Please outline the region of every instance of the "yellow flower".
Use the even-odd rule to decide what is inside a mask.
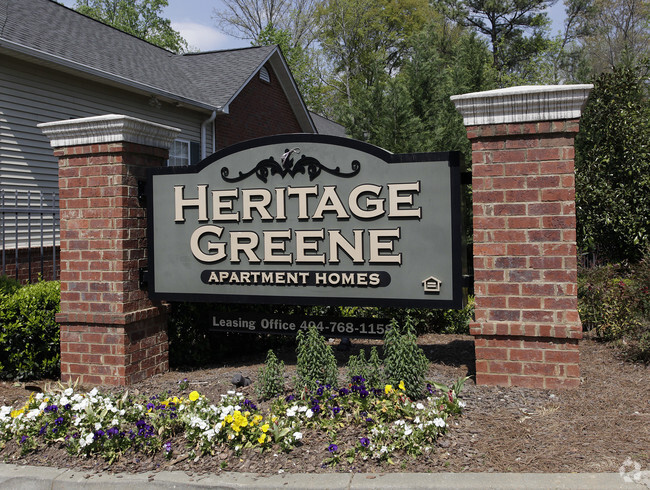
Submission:
[[[200,394],[196,391],[194,391],[189,394],[189,400],[193,402],[199,399],[200,398]]]
[[[230,414],[226,416],[225,421],[225,422],[229,424],[233,422],[234,419],[232,415],[230,415]]]
[[[241,428],[237,423],[233,423],[231,426],[232,429],[237,433],[239,433],[241,429]]]
[[[398,387],[401,391],[405,391],[405,386],[403,380],[399,383]]]
[[[385,387],[385,394],[388,394],[392,392],[393,390],[393,389],[392,385],[387,384]]]
[[[262,425],[260,429],[262,430],[262,432],[266,433],[269,429],[270,427],[268,423],[267,423],[263,425]]]
[[[263,416],[259,415],[255,415],[251,423],[254,425],[256,425],[263,420]]]
[[[15,418],[19,416],[20,414],[24,413],[24,407],[23,409],[17,410],[13,410],[10,415],[11,415],[11,418]]]
[[[263,444],[266,438],[266,434],[262,434],[258,439],[258,443],[261,444]]]

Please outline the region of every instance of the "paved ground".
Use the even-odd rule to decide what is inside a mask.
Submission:
[[[286,474],[267,476],[238,473],[223,473],[219,475],[188,476],[185,472],[166,472],[135,474],[91,474],[77,471],[42,467],[0,464],[0,489],[25,490],[66,489],[100,489],[131,490],[150,486],[159,489],[214,489],[233,490],[237,489],[290,490],[326,489],[339,490],[372,490],[377,489],[406,490],[429,489],[551,489],[592,490],[617,489],[640,490],[650,487],[650,475],[646,472],[636,475],[637,482],[633,481],[633,475],[628,476],[628,483],[624,477],[616,473],[557,474],[523,473],[424,473],[358,474]]]

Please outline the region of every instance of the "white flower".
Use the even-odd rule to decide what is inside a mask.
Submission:
[[[294,408],[289,408],[288,410],[287,408],[286,415],[288,417],[294,417],[296,414],[296,410],[292,409]]]
[[[311,409],[307,409],[307,410],[305,414],[305,415],[307,418],[311,418],[313,415],[313,413]]]
[[[94,435],[91,433],[88,433],[84,439],[86,444],[84,445],[88,445],[91,444],[94,440]]]
[[[298,440],[302,439],[303,436],[302,433],[297,431],[298,432],[294,432],[293,435],[294,440]]]
[[[47,402],[42,402],[39,406],[39,410],[44,410],[47,406],[48,405]]]
[[[74,392],[73,388],[68,388],[62,393],[67,397],[68,397],[72,396]]]
[[[209,442],[214,437],[215,433],[214,429],[210,429],[206,431],[203,434],[207,439]]]
[[[404,436],[409,436],[413,431],[411,427],[407,425],[404,431]]]
[[[32,409],[34,410],[30,410],[26,415],[26,418],[31,420],[32,419],[33,419],[40,415],[41,411],[38,409]]]
[[[89,396],[94,397],[98,394],[98,391],[96,387],[95,386],[88,394]]]
[[[300,406],[298,410],[298,411],[302,413],[308,410],[306,406]]]
[[[388,452],[388,450],[387,445],[386,447],[385,445],[381,447],[380,452],[381,453],[383,454]]]
[[[424,410],[425,408],[425,406],[421,403],[417,403],[416,408],[419,410]]]
[[[439,418],[435,418],[434,421],[433,421],[436,426],[442,428],[446,426],[446,423],[442,418],[438,417]]]
[[[65,395],[60,398],[59,403],[61,405],[67,405],[69,403],[69,399]]]
[[[38,393],[35,397],[35,399],[40,401],[41,400],[43,399],[44,395],[43,393]]]
[[[459,407],[464,408],[466,407],[466,403],[464,401],[460,400],[458,402]]]
[[[101,429],[102,426],[101,423],[97,422],[94,424],[95,430],[97,430]]]

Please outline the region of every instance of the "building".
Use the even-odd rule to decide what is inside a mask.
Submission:
[[[178,55],[80,14],[51,0],[0,0],[0,206],[2,258],[2,273],[13,274],[12,265],[32,250],[35,257],[44,249],[56,254],[58,195],[58,165],[48,141],[37,127],[38,123],[114,113],[127,115],[179,128],[183,131],[170,150],[169,165],[187,165],[198,161],[220,148],[251,138],[282,133],[316,133],[317,128],[303,101],[279,48],[274,46]],[[332,132],[338,129],[319,117],[318,124]]]

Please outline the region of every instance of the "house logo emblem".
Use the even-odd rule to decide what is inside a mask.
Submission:
[[[423,288],[425,294],[435,294],[440,293],[442,281],[433,276],[430,276],[422,281]]]

